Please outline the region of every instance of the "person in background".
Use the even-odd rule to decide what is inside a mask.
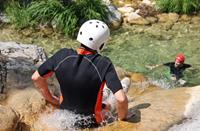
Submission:
[[[128,112],[128,102],[127,97],[122,88],[122,86],[111,61],[108,57],[102,56],[99,53],[105,45],[110,35],[109,27],[103,22],[98,20],[89,20],[84,23],[81,27],[78,33],[77,39],[80,43],[80,47],[76,50],[64,48],[60,50],[51,57],[44,62],[32,76],[32,79],[37,87],[39,88],[46,101],[56,106],[58,106],[63,110],[68,110],[76,114],[80,114],[83,119],[81,120],[77,120],[74,124],[75,127],[82,128],[88,128],[95,127],[99,126],[104,119],[101,113],[103,108],[107,108],[106,104],[102,103],[103,90],[105,83],[115,96],[116,102],[116,107],[118,116],[118,120],[125,120]],[[47,80],[53,73],[55,73],[57,79],[60,85],[61,92],[62,94],[60,98],[52,95],[49,90]],[[84,119],[87,118],[87,120]]]
[[[152,70],[153,69],[163,65],[166,66],[168,66],[170,70],[171,77],[171,81],[172,80],[179,83],[180,85],[184,85],[186,82],[186,81],[182,79],[183,75],[183,73],[185,70],[186,69],[191,67],[191,65],[183,63],[185,62],[185,58],[184,54],[179,54],[175,57],[175,61],[173,62],[171,62],[165,63],[161,65],[149,66],[145,66],[148,68]]]

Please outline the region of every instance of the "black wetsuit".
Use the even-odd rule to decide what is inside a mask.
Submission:
[[[39,67],[38,71],[41,76],[45,76],[51,72],[54,72],[58,80],[63,98],[63,100],[60,106],[61,109],[66,109],[72,111],[77,114],[80,114],[84,116],[96,115],[94,117],[98,122],[97,118],[102,108],[102,101],[103,89],[105,82],[110,90],[114,93],[122,89],[122,86],[112,63],[109,58],[101,56],[100,54],[94,53],[96,54],[88,53],[79,53],[72,49],[68,49],[64,48],[59,51]],[[82,127],[92,127],[91,122],[89,125],[81,126]]]
[[[170,74],[176,77],[177,80],[181,78],[182,76],[183,78],[183,71],[187,68],[191,67],[191,65],[187,64],[183,64],[183,65],[179,67],[175,67],[175,62],[170,62],[168,63],[162,64],[169,67],[170,69]]]

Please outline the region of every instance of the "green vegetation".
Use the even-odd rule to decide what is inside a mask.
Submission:
[[[190,64],[193,66],[184,72],[184,79],[188,81],[187,86],[191,86],[200,85],[200,63],[199,65],[200,57],[199,58],[200,50],[200,19],[196,19],[196,22],[190,24],[183,22],[177,23],[173,26],[171,30],[166,31],[164,25],[142,26],[131,26],[123,27],[118,30],[113,31],[110,39],[103,51],[102,54],[107,56],[113,61],[114,65],[119,66],[129,71],[142,73],[154,80],[165,80],[160,82],[169,84],[169,71],[168,67],[163,66],[150,70],[145,65],[155,65],[164,63],[174,61],[176,55],[181,52],[185,54],[186,58],[186,63]],[[43,47],[47,52],[49,56],[56,52],[58,49],[66,47],[69,48],[75,48],[79,46],[79,44],[76,40],[68,39],[62,34],[53,34],[49,36],[40,35],[41,32],[25,29],[17,32],[7,27],[0,30],[0,41],[15,41],[21,43],[25,43],[36,44]],[[21,35],[26,33],[27,31],[31,31],[31,34],[27,36]]]
[[[40,0],[42,1],[37,1],[33,2],[26,6],[22,6],[19,2],[11,2],[7,8],[6,11],[11,21],[16,27],[21,29],[29,26],[33,26],[36,27],[40,25],[46,25],[56,29],[70,36],[74,36],[76,33],[78,28],[83,22],[88,20],[91,19],[97,19],[105,21],[107,20],[109,12],[106,5],[103,4],[101,0],[76,0],[75,2],[71,2],[67,4],[61,1],[57,0]]]
[[[184,13],[189,14],[195,11],[199,11],[200,9],[200,0],[156,0],[156,3],[159,9],[164,12],[169,12]]]

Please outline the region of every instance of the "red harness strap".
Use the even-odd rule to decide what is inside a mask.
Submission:
[[[85,49],[79,48],[78,47],[77,52],[78,54],[85,55],[94,54],[94,52],[89,51]]]
[[[98,124],[102,122],[103,120],[102,115],[101,111],[102,113],[102,105],[103,91],[105,83],[105,80],[101,85],[99,90],[96,103],[95,108],[95,117],[96,121]]]

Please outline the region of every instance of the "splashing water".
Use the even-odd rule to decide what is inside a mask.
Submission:
[[[59,131],[63,131],[67,130],[74,131],[81,131],[81,129],[79,129],[73,125],[79,121],[80,121],[87,125],[93,123],[93,122],[90,116],[86,116],[84,117],[80,115],[76,114],[73,113],[73,112],[66,110],[56,110],[49,114],[43,114],[38,121],[39,121],[40,124],[43,123],[49,127],[47,128],[55,129],[53,130]],[[105,125],[116,120],[116,117],[110,112],[106,111],[102,111],[102,115],[106,118],[100,125]]]

